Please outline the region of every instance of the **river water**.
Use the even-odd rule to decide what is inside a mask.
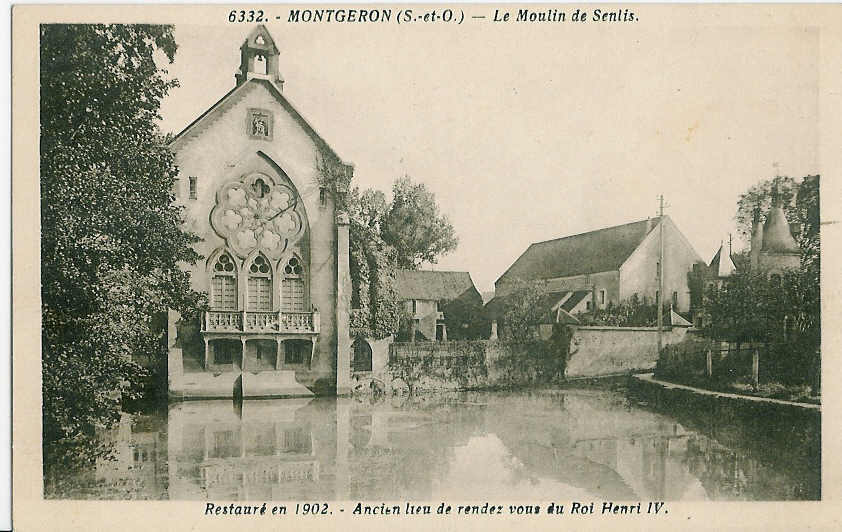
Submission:
[[[53,477],[45,487],[47,498],[123,499],[328,501],[339,500],[394,501],[398,500],[549,501],[601,500],[631,501],[816,499],[820,497],[819,459],[793,449],[770,449],[768,444],[717,426],[715,419],[674,418],[627,399],[622,390],[570,388],[517,392],[479,392],[380,399],[329,398],[234,401],[192,401],[162,406],[158,412],[124,415],[120,427],[101,436],[114,444],[114,458],[85,470]]]

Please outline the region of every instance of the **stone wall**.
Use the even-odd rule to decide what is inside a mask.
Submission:
[[[519,387],[534,384],[551,384],[570,378],[595,377],[651,371],[657,362],[657,329],[653,327],[615,327],[595,326],[571,328],[573,337],[565,336],[561,339],[539,340],[525,345],[495,340],[433,342],[408,342],[390,343],[388,339],[378,342],[371,342],[373,357],[372,371],[354,373],[351,384],[356,393],[384,392],[391,395],[397,393]],[[663,331],[663,344],[668,345],[680,342],[687,332],[687,328],[673,327]],[[565,347],[566,338],[570,338],[569,344]]]
[[[576,328],[570,346],[570,353],[566,366],[565,377],[569,378],[602,376],[654,369],[658,359],[657,346],[657,327],[623,327],[589,326]],[[684,337],[688,329],[683,327],[674,327],[663,330],[663,345],[670,345],[680,342]]]
[[[547,341],[524,345],[488,340],[473,341],[425,342],[411,342],[392,343],[388,349],[388,364],[379,368],[375,364],[372,372],[356,373],[353,377],[355,393],[383,392],[393,394],[517,387],[531,384],[546,383],[560,380],[563,371],[564,355],[550,355]]]

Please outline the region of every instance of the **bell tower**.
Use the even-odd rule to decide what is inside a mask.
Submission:
[[[278,58],[279,52],[271,36],[265,26],[261,24],[250,33],[241,47],[241,62],[238,70],[235,75],[236,82],[238,86],[250,79],[266,79],[276,84],[278,88],[282,90],[284,81],[279,72]]]

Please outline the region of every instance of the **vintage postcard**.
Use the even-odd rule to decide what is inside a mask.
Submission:
[[[841,11],[836,5],[442,4],[96,5],[15,6],[13,10],[13,428],[13,524],[18,530],[485,528],[827,530],[839,527],[839,295]]]

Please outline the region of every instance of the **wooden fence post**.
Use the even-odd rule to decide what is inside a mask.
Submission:
[[[712,353],[711,349],[708,349],[706,353],[706,374],[708,378],[712,377]]]
[[[753,352],[752,365],[752,384],[755,392],[757,391],[759,383],[759,350],[755,349]]]

